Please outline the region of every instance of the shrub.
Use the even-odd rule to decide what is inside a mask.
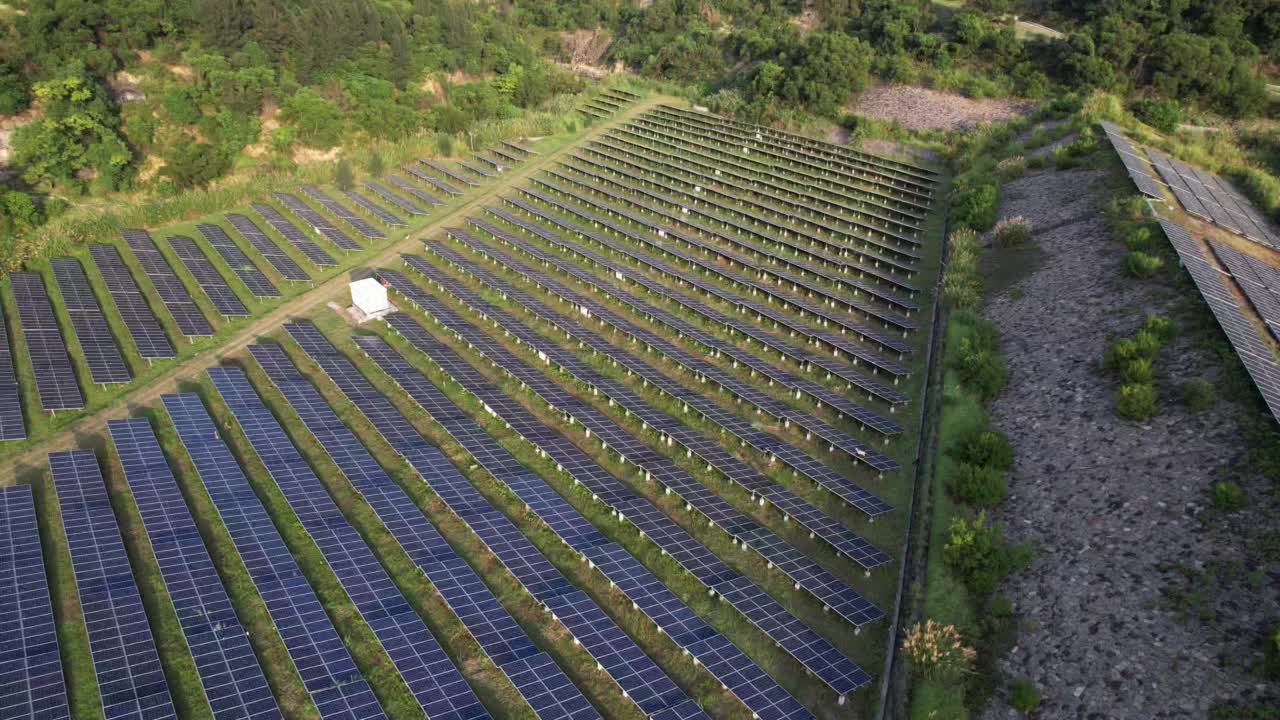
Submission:
[[[375,177],[381,177],[385,170],[385,163],[381,154],[375,151],[369,157],[367,163],[367,170],[370,176]]]
[[[977,233],[970,228],[962,227],[952,232],[948,240],[950,250],[943,282],[943,293],[946,300],[952,307],[963,310],[974,310],[981,301],[981,282],[978,268],[979,256],[979,245]]]
[[[1156,391],[1153,385],[1146,383],[1130,383],[1119,386],[1115,403],[1115,412],[1122,418],[1133,420],[1141,420],[1154,416],[1156,408]]]
[[[995,586],[1011,569],[1012,561],[1004,540],[1002,527],[998,524],[987,524],[984,511],[971,520],[956,518],[952,523],[949,537],[944,547],[944,562],[956,572],[973,591],[984,595],[993,591]]]
[[[998,396],[1007,383],[1007,372],[1000,357],[990,350],[978,347],[970,338],[962,338],[957,349],[957,360],[954,366],[963,385],[986,402]]]
[[[1038,709],[1041,699],[1040,692],[1029,678],[1020,677],[1013,680],[1009,683],[1010,695],[1010,703],[1013,708],[1025,714],[1031,714]]]
[[[1039,170],[1045,168],[1048,163],[1047,157],[1043,155],[1037,155],[1027,159],[1026,164],[1026,169],[1033,170]]]
[[[1144,225],[1134,228],[1125,235],[1123,241],[1127,248],[1132,251],[1146,251],[1150,246],[1152,235],[1150,228]]]
[[[1280,625],[1276,625],[1267,637],[1264,652],[1264,672],[1267,677],[1272,679],[1280,678]]]
[[[450,135],[441,133],[436,136],[435,149],[437,155],[443,157],[448,157],[452,155],[454,151],[454,139]]]
[[[1195,378],[1184,383],[1181,387],[1181,393],[1184,404],[1193,411],[1200,412],[1208,409],[1216,403],[1216,393],[1213,385],[1208,381],[1202,378]]]
[[[964,643],[960,630],[953,625],[943,625],[931,619],[921,623],[916,623],[908,632],[902,647],[904,653],[915,668],[926,676],[935,679],[953,679],[972,672],[976,651]]]
[[[1166,343],[1174,337],[1176,333],[1176,329],[1172,322],[1168,317],[1159,315],[1148,314],[1144,319],[1140,327],[1139,334],[1144,332],[1149,333],[1157,338],[1161,344]]]
[[[1154,380],[1152,359],[1139,357],[1128,360],[1120,370],[1120,376],[1123,383],[1128,384],[1151,384]]]
[[[1004,433],[987,429],[979,429],[960,439],[953,454],[960,462],[1004,470],[1010,469],[1013,461],[1013,451]]]
[[[1239,510],[1245,506],[1246,498],[1244,491],[1236,482],[1224,481],[1215,482],[1212,487],[1212,504],[1216,509],[1226,512],[1231,512]]]
[[[999,505],[1008,494],[1003,469],[964,462],[958,464],[954,473],[947,481],[948,492],[958,500],[977,507],[987,508]]]
[[[978,231],[985,231],[992,228],[996,220],[998,197],[996,183],[989,181],[963,191],[957,195],[953,215],[955,223],[959,226],[971,228]]]
[[[1020,215],[1000,220],[994,227],[995,244],[1000,247],[1015,247],[1027,244],[1032,240],[1032,228],[1030,222]]]
[[[334,173],[334,183],[337,188],[341,190],[351,190],[354,186],[354,176],[349,162],[344,158],[337,162]]]
[[[1169,133],[1174,132],[1182,121],[1182,109],[1176,101],[1168,99],[1142,100],[1134,104],[1133,113],[1141,121],[1162,132]]]
[[[1015,180],[1023,175],[1027,166],[1027,161],[1023,155],[1014,155],[998,162],[995,168],[996,172],[1002,180],[1007,181]]]
[[[1163,265],[1163,261],[1160,257],[1148,254],[1142,251],[1135,250],[1128,253],[1124,265],[1126,273],[1134,277],[1141,278],[1152,277]]]

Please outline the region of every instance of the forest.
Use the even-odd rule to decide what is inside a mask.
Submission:
[[[813,117],[845,123],[848,101],[873,80],[919,83],[972,96],[1044,97],[1067,91],[1098,89],[1130,97],[1139,113],[1157,126],[1174,122],[1187,108],[1242,119],[1269,112],[1264,68],[1280,62],[1280,5],[1266,0],[1050,1],[978,0],[957,6],[920,0],[751,1],[747,0],[581,0],[514,3],[462,0],[31,0],[0,17],[0,116],[38,111],[12,134],[8,186],[0,198],[0,220],[11,233],[37,225],[76,197],[126,191],[173,193],[207,184],[239,168],[252,146],[256,164],[287,171],[298,149],[402,138],[425,129],[454,136],[480,120],[513,116],[583,87],[583,80],[565,69],[565,32],[599,28],[613,39],[601,61],[680,88],[714,110],[752,121],[802,126]],[[1066,33],[1062,40],[1017,36],[1009,14],[1036,17]],[[123,98],[132,78],[148,88],[144,98]]]

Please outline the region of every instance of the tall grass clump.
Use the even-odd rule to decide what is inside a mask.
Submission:
[[[1031,242],[1033,235],[1031,223],[1024,216],[1016,216],[1000,220],[994,227],[994,240],[997,247],[1007,248],[1024,246]]]
[[[1156,385],[1155,363],[1162,347],[1176,336],[1176,328],[1167,317],[1156,315],[1147,315],[1138,329],[1131,337],[1114,340],[1108,347],[1103,358],[1103,368],[1118,378],[1120,383],[1115,398],[1115,411],[1118,417],[1138,421],[1154,416],[1157,410],[1158,395]]]
[[[948,239],[949,253],[943,279],[943,296],[950,307],[959,310],[974,310],[980,305],[982,297],[982,286],[979,269],[980,254],[979,237],[973,229],[965,227],[954,230]]]

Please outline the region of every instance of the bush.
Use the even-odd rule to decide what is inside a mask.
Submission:
[[[351,190],[354,186],[354,176],[349,162],[344,158],[337,162],[334,173],[334,183],[337,188],[341,190]]]
[[[441,133],[436,136],[435,147],[436,154],[441,157],[448,157],[453,155],[454,149],[454,139],[449,135]]]
[[[992,351],[978,347],[970,338],[962,338],[957,349],[957,360],[954,366],[963,385],[980,397],[984,401],[988,401],[998,396],[1007,383],[1007,371],[999,355]]]
[[[1131,383],[1121,385],[1117,392],[1115,404],[1115,412],[1122,418],[1138,421],[1154,416],[1156,409],[1156,391],[1154,386],[1148,383]]]
[[[377,178],[382,176],[385,171],[385,163],[381,154],[375,151],[369,157],[367,163],[367,170],[370,176]]]
[[[985,231],[992,228],[996,220],[998,197],[998,192],[995,182],[988,181],[959,193],[956,198],[953,214],[954,221],[957,226],[966,227],[979,231]]]
[[[952,232],[948,240],[950,251],[943,281],[943,293],[946,300],[953,308],[964,310],[973,310],[981,303],[982,287],[978,268],[979,254],[978,234],[969,228],[959,228]]]
[[[1144,251],[1150,248],[1152,233],[1149,227],[1142,225],[1134,228],[1125,235],[1123,241],[1127,248],[1132,251]]]
[[[1010,469],[1013,462],[1013,451],[1004,433],[987,429],[978,429],[959,439],[953,454],[960,462],[1004,470]]]
[[[994,231],[995,244],[999,247],[1016,247],[1028,244],[1031,240],[1033,234],[1030,222],[1020,215],[1000,220],[995,226]]]
[[[1182,109],[1176,101],[1167,99],[1159,100],[1141,100],[1134,104],[1133,113],[1141,121],[1162,132],[1169,133],[1174,132],[1182,121]]]
[[[953,625],[943,625],[931,619],[923,623],[916,623],[908,632],[902,647],[904,653],[915,669],[931,678],[941,680],[955,679],[971,672],[977,654],[973,648],[964,644],[960,631]]]
[[[1023,175],[1027,166],[1027,161],[1023,155],[1015,155],[1000,161],[996,166],[996,173],[1006,182],[1017,179]]]
[[[1246,497],[1244,491],[1237,483],[1230,481],[1218,481],[1212,485],[1212,503],[1215,508],[1224,512],[1232,512],[1242,509],[1246,503]]]
[[[1139,331],[1139,335],[1145,332],[1150,334],[1159,340],[1160,344],[1168,343],[1176,334],[1176,329],[1172,322],[1168,317],[1159,315],[1148,314],[1144,319]]]
[[[1039,170],[1045,168],[1048,163],[1048,158],[1043,155],[1036,155],[1026,160],[1026,169],[1033,170]]]
[[[1267,677],[1273,679],[1280,678],[1280,625],[1276,625],[1272,630],[1266,639],[1266,643],[1264,651],[1264,672]]]
[[[985,512],[980,512],[974,519],[966,521],[963,517],[954,519],[951,526],[949,537],[944,547],[944,562],[955,571],[974,592],[985,595],[993,591],[996,585],[1011,569],[1012,561],[1003,536],[1003,528],[998,523],[987,525]]]
[[[1208,381],[1202,378],[1196,378],[1183,383],[1181,390],[1182,399],[1185,405],[1194,412],[1202,412],[1213,406],[1216,401],[1216,392],[1214,386]]]
[[[1124,267],[1127,274],[1137,278],[1145,278],[1153,276],[1163,265],[1163,260],[1159,257],[1135,250],[1128,253],[1126,257]]]
[[[989,508],[1000,504],[1008,494],[1003,469],[964,462],[958,464],[954,473],[947,481],[946,485],[951,495],[958,500],[976,507]]]
[[[1128,360],[1120,370],[1120,376],[1123,383],[1128,384],[1151,384],[1154,380],[1153,364],[1151,359],[1138,357]]]
[[[1010,703],[1013,708],[1025,714],[1031,714],[1038,709],[1041,699],[1040,693],[1033,682],[1027,678],[1020,677],[1013,680],[1009,683],[1010,697]]]

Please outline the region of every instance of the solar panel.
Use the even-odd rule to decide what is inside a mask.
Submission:
[[[49,590],[46,577],[31,486],[20,485],[0,488],[0,639],[0,645],[5,651],[4,663],[0,663],[0,718],[38,718],[42,720],[63,720],[70,717]]]
[[[147,618],[94,451],[76,450],[50,453],[48,459],[62,517],[103,708],[107,718],[154,720],[178,717],[173,706]]]
[[[413,164],[404,164],[400,166],[403,171],[428,184],[450,195],[461,195],[462,191],[436,178]]]
[[[600,716],[576,687],[569,683],[568,679],[545,652],[505,663],[501,668],[521,694],[529,703],[539,718],[565,718],[569,720],[586,720]]]
[[[382,471],[379,465],[316,390],[301,374],[278,345],[254,344],[251,352],[298,414],[312,434],[383,521],[396,539],[425,574],[494,662],[502,669],[538,653],[536,646],[467,564],[451,550],[433,526],[416,507],[412,499]],[[561,699],[578,714],[586,701],[554,664],[542,666],[545,680],[565,686]],[[447,461],[441,455],[433,459],[445,472]],[[455,476],[479,498],[470,484],[454,472]],[[344,390],[351,385],[350,381],[339,386]],[[536,698],[526,696],[532,705]]]
[[[14,295],[41,406],[44,410],[51,411],[83,408],[85,404],[72,363],[41,275],[37,273],[16,272],[9,275],[12,290]]]
[[[440,173],[446,177],[463,184],[474,186],[478,183],[463,175],[452,170],[443,164],[439,162],[424,158],[418,158],[418,162]]]
[[[354,191],[343,191],[344,195],[386,224],[393,226],[407,226],[406,222],[397,216],[378,205],[368,198]]]
[[[140,418],[107,421],[125,478],[135,501],[167,589],[215,718],[280,719],[281,713],[252,648],[219,576],[148,420]]]
[[[100,384],[130,382],[131,376],[112,333],[107,319],[79,260],[71,257],[50,258],[50,264],[60,290],[80,347],[84,355],[93,381]]]
[[[382,184],[373,181],[369,181],[364,184],[369,190],[380,197],[384,200],[411,215],[420,216],[428,214],[429,211],[414,203],[402,196],[395,193]]]
[[[271,195],[297,217],[310,226],[314,232],[323,237],[340,249],[348,251],[359,251],[363,249],[360,245],[326,217],[313,209],[296,196],[288,193],[276,192]]]
[[[388,654],[410,690],[431,720],[471,720],[490,716],[413,607],[405,599],[358,532],[347,521],[314,472],[239,368],[213,367],[206,372],[241,427],[254,450],[309,536],[314,540],[356,608]],[[345,448],[357,453],[359,446]]]
[[[1187,212],[1261,244],[1280,251],[1280,234],[1272,220],[1256,209],[1251,201],[1226,179],[1201,170],[1151,149],[1147,149],[1147,154],[1157,171],[1174,193]],[[1108,132],[1114,143],[1129,143],[1117,130],[1114,135]],[[1128,165],[1127,155],[1122,152],[1121,156]]]
[[[494,145],[487,148],[487,151],[511,163],[516,163],[523,162],[524,158],[523,155],[518,155],[498,145]]]
[[[636,496],[607,474],[585,479],[576,470],[581,467],[600,467],[566,438],[556,435],[539,443],[540,449],[559,465],[612,506],[618,514],[631,522],[695,577],[711,588],[742,578],[646,499]],[[427,354],[460,384],[527,439],[536,435],[530,426],[536,425],[549,430],[486,378],[451,372],[450,368],[465,364],[453,351],[431,339],[421,326],[400,312],[386,316],[387,322],[412,345]],[[870,680],[866,673],[788,614],[789,620],[776,616],[760,628],[789,650],[801,662],[842,695],[851,690]],[[729,600],[743,603],[743,613],[764,607],[771,613],[782,608],[747,581]],[[402,275],[388,271],[380,271],[380,276],[394,287],[412,286]],[[485,343],[488,355],[492,360],[499,354],[497,343]],[[447,308],[432,307],[433,313],[439,319],[452,313]],[[357,337],[356,342],[366,349],[374,342],[366,337]],[[414,304],[421,307],[427,298],[419,298]],[[586,405],[576,409],[585,414]]]
[[[90,244],[90,253],[120,315],[127,328],[140,356],[146,359],[171,358],[176,356],[175,350],[141,292],[115,246],[106,244]]]
[[[189,271],[219,313],[225,316],[247,316],[249,312],[230,287],[226,280],[204,254],[193,239],[183,236],[169,236],[168,239],[176,255]]]
[[[255,297],[262,298],[279,297],[280,293],[263,273],[220,226],[211,224],[198,224],[197,228],[215,250]],[[276,253],[282,254],[276,247]]]
[[[0,441],[25,439],[26,433],[20,398],[21,394],[14,369],[12,351],[8,335],[7,322],[2,308],[0,308]]]
[[[459,160],[458,165],[462,168],[479,176],[487,178],[491,178],[496,176],[495,172],[480,165]]]
[[[256,211],[288,242],[314,264],[318,266],[333,266],[337,264],[331,256],[312,241],[300,230],[274,207],[265,203],[252,203],[251,207]],[[301,204],[301,200],[293,199],[296,203]],[[315,213],[308,208],[309,212]]]
[[[125,240],[144,272],[150,280],[162,302],[169,311],[182,334],[188,337],[213,335],[213,329],[150,236],[145,230],[121,230]]]
[[[373,693],[349,655],[320,602],[226,444],[221,439],[219,430],[196,393],[165,394],[161,398],[176,430],[219,515],[227,529],[305,687],[324,719],[349,720],[356,718],[385,718]]]
[[[424,191],[412,183],[395,175],[391,175],[386,178],[389,182],[417,199],[429,205],[443,205],[444,202]]]
[[[541,154],[523,145],[510,141],[503,141],[503,144],[507,146],[527,155],[536,155]]]
[[[302,190],[336,216],[366,238],[382,239],[386,237],[385,233],[368,222],[362,217],[314,185],[305,184],[301,186]],[[351,240],[352,248],[339,244],[344,249],[358,250],[363,249]]]
[[[310,279],[309,275],[286,253],[267,236],[251,219],[244,215],[232,213],[225,216],[232,226],[246,238],[254,249],[268,261],[283,278],[292,281],[306,281]],[[317,254],[324,255],[321,250],[308,240],[301,236],[301,232],[270,206],[263,205],[275,219],[274,225],[279,232],[282,227],[289,229],[297,238],[289,241],[297,247],[299,242],[312,247]],[[282,233],[288,238],[288,233]]]

